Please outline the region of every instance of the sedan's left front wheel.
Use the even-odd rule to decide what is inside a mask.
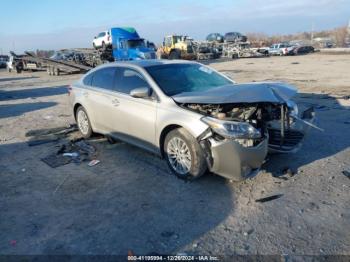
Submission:
[[[207,166],[203,151],[199,144],[193,136],[187,131],[183,128],[179,128],[173,130],[168,133],[165,139],[164,144],[164,149],[165,157],[167,161],[169,167],[174,174],[178,177],[182,179],[190,180],[199,177],[204,174],[207,169]]]
[[[76,120],[79,130],[83,136],[85,138],[90,138],[93,132],[91,126],[90,121],[87,114],[85,110],[81,105],[77,110],[76,113]]]

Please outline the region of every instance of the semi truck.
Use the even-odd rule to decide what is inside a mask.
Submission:
[[[93,44],[94,48],[100,47],[106,51],[110,50],[115,61],[131,60],[150,59],[156,59],[156,54],[154,48],[149,47],[144,39],[140,37],[136,30],[131,27],[119,27],[117,28],[112,28],[107,31],[101,33],[93,40]],[[103,39],[107,37],[109,42],[105,39]]]

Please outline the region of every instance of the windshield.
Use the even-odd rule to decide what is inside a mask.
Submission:
[[[135,40],[128,40],[127,43],[128,47],[131,48],[145,47],[145,44],[143,39],[139,39]]]
[[[145,68],[147,71],[159,86],[166,95],[171,96],[185,92],[197,92],[206,91],[213,88],[234,83],[231,81],[210,69],[210,68],[197,64],[170,64],[168,65],[162,65],[152,66]]]

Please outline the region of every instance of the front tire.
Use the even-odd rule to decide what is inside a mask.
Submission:
[[[164,142],[164,152],[165,158],[170,169],[176,176],[182,179],[188,180],[192,180],[201,176],[206,172],[207,166],[203,151],[199,144],[193,136],[187,131],[183,128],[179,128],[171,131],[166,135]]]
[[[85,138],[89,138],[92,136],[93,132],[90,121],[87,114],[85,110],[81,105],[77,110],[76,113],[76,121],[80,132],[83,136]]]

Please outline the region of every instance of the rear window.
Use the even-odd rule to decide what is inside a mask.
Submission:
[[[91,86],[93,73],[91,73],[87,75],[83,78],[83,84],[89,86]]]

